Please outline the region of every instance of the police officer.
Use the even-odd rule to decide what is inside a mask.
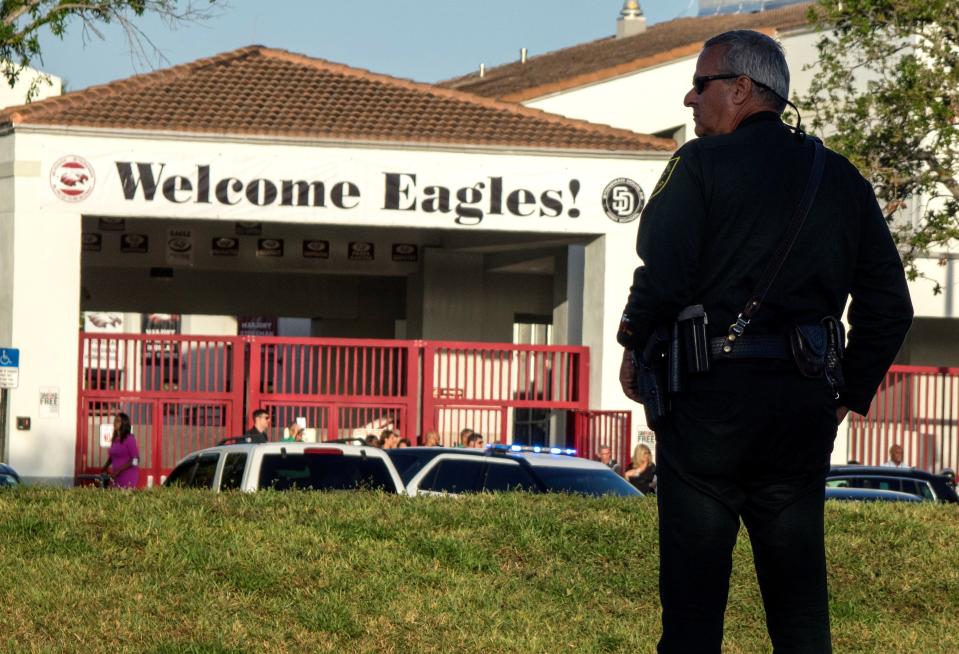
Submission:
[[[826,150],[824,174],[803,227],[758,312],[728,356],[715,356],[708,372],[688,376],[684,392],[670,396],[671,410],[657,427],[658,499],[660,523],[660,590],[663,630],[658,652],[720,652],[733,549],[742,520],[748,530],[772,643],[776,652],[831,652],[822,521],[825,480],[837,427],[849,410],[863,414],[903,341],[913,314],[901,261],[871,187],[845,158]],[[618,338],[626,348],[621,380],[626,395],[640,402],[631,352],[640,350],[657,327],[670,324],[685,306],[703,304],[714,354],[757,286],[790,223],[811,172],[815,145],[780,122],[790,78],[781,46],[768,36],[752,31],[732,31],[709,39],[698,58],[693,84],[683,103],[692,108],[697,136],[674,154],[651,196],[640,223],[637,251],[644,265],[637,268]],[[802,376],[787,343],[796,325],[819,325],[826,316],[840,317],[851,295],[847,318],[850,328],[843,368],[846,384],[839,394],[824,376]]]

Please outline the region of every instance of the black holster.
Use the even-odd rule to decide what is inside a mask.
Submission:
[[[668,389],[669,393],[680,393],[685,391],[687,374],[708,372],[710,364],[710,347],[707,332],[708,318],[702,305],[691,305],[681,310],[672,326],[669,348],[669,366]]]
[[[648,427],[655,431],[669,412],[669,401],[667,395],[667,366],[670,341],[669,332],[663,327],[656,329],[648,340],[642,352],[633,352],[634,360],[638,373],[638,390],[643,405]]]
[[[839,392],[844,386],[844,379],[842,369],[842,361],[844,356],[845,338],[844,328],[840,320],[828,315],[817,325],[796,325],[790,332],[790,348],[793,359],[800,373],[807,378],[825,377],[834,391]]]

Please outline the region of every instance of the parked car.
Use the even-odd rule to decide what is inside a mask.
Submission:
[[[549,453],[550,448],[542,448],[541,452],[511,450],[507,447],[491,447],[481,450],[435,447],[413,447],[385,451],[396,467],[409,495],[453,494],[518,490],[537,493],[548,492],[562,492],[592,495],[642,496],[633,486],[602,463],[563,454]]]
[[[955,488],[951,485],[948,476],[938,475],[912,468],[901,468],[877,466],[841,465],[832,467],[827,475],[826,484],[827,488],[854,488],[901,492],[916,496],[925,500],[952,503],[959,503]]]
[[[826,500],[854,501],[915,502],[922,503],[925,499],[916,495],[899,491],[864,488],[836,487],[827,487],[825,496]]]
[[[0,488],[7,487],[18,486],[22,484],[22,482],[17,472],[10,466],[6,464],[0,463]]]
[[[229,490],[255,491],[262,489],[287,490],[380,490],[392,493],[403,493],[403,484],[392,463],[383,450],[376,448],[326,443],[272,442],[260,444],[234,444],[212,447],[192,453],[180,461],[163,484],[169,487],[209,488],[216,491]]]

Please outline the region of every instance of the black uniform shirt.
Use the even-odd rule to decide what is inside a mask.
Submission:
[[[814,147],[810,140],[801,143],[773,112],[751,115],[733,133],[696,139],[684,145],[670,160],[642,215],[636,249],[644,264],[636,269],[625,316],[631,327],[628,346],[641,346],[657,324],[667,324],[688,304],[703,304],[708,314],[710,337],[724,336],[750,297],[788,225],[810,173]],[[785,334],[793,324],[817,324],[825,315],[841,316],[848,296],[853,296],[847,317],[850,328],[844,370],[847,387],[840,402],[857,412],[866,413],[873,395],[900,347],[911,322],[912,310],[902,264],[871,186],[845,158],[828,150],[823,180],[800,235],[758,313],[747,329],[747,334]]]

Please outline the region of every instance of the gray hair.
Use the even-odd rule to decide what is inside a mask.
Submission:
[[[749,30],[733,30],[718,35],[706,41],[703,49],[718,46],[726,47],[721,63],[725,72],[747,76],[753,80],[772,89],[772,93],[761,87],[755,87],[758,96],[765,99],[768,104],[780,112],[784,111],[789,91],[790,76],[783,49],[777,41],[762,33]]]

